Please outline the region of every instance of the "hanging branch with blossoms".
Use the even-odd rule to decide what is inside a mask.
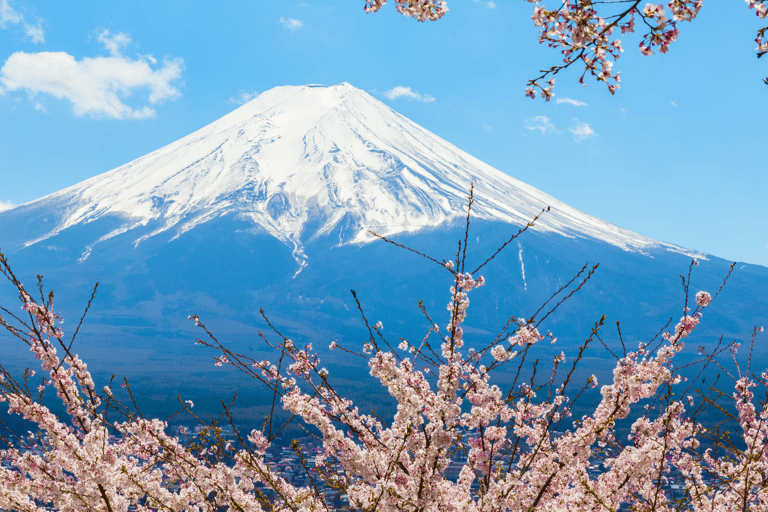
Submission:
[[[186,443],[166,433],[167,422],[146,418],[117,402],[110,385],[98,390],[86,366],[64,339],[52,294],[33,299],[0,254],[0,269],[19,293],[22,314],[2,306],[1,326],[30,347],[45,373],[39,391],[52,388],[66,408],[70,423],[61,422],[28,387],[32,372],[25,372],[22,384],[0,365],[0,398],[10,412],[38,425],[39,435],[2,437],[8,446],[0,454],[11,465],[0,469],[0,509],[42,511],[44,505],[67,511],[94,510],[110,512],[136,510],[331,511],[323,487],[345,492],[354,508],[372,511],[528,511],[598,510],[697,511],[764,510],[768,501],[768,411],[765,399],[755,402],[755,390],[768,387],[768,371],[757,377],[751,373],[751,357],[743,375],[736,359],[731,409],[712,387],[697,407],[675,358],[701,321],[703,312],[721,293],[698,292],[688,308],[693,261],[682,280],[685,297],[683,316],[673,329],[617,357],[612,382],[600,388],[600,398],[592,413],[574,417],[574,406],[586,390],[599,386],[595,375],[577,383],[575,369],[604,326],[605,316],[599,319],[570,362],[563,352],[553,357],[549,379],[540,377],[542,361],[534,359],[535,347],[553,334],[539,332],[540,324],[594,274],[585,266],[528,319],[511,317],[498,336],[483,345],[469,347],[463,329],[470,308],[469,295],[487,284],[476,273],[495,257],[495,252],[472,273],[465,271],[472,199],[470,194],[466,231],[454,259],[445,261],[411,250],[437,264],[451,279],[447,326],[439,327],[421,303],[420,308],[431,326],[418,343],[403,339],[396,349],[388,340],[381,322],[370,324],[354,291],[353,296],[369,335],[361,351],[332,342],[330,347],[365,359],[371,373],[398,403],[397,411],[388,422],[373,413],[364,414],[333,387],[331,376],[310,346],[299,347],[266,320],[279,342],[260,336],[280,354],[277,362],[255,360],[226,348],[195,315],[191,319],[206,334],[196,342],[216,350],[215,364],[244,372],[272,391],[273,407],[262,428],[238,435],[239,445],[222,442],[217,421],[201,437]],[[274,423],[278,406],[319,434],[323,447],[313,461],[318,472],[312,476],[306,458],[294,444],[311,483],[301,488],[267,463],[265,454],[286,424]],[[696,421],[705,404],[724,410],[739,430],[739,439]],[[674,469],[685,476],[683,496],[675,498],[664,493],[664,482]],[[738,349],[737,344],[719,344],[710,354],[700,350],[699,365],[718,364],[720,354]],[[513,380],[504,390],[490,378],[503,369],[512,369]],[[617,424],[630,420],[629,437],[623,440]],[[234,427],[230,405],[222,404],[223,416]],[[193,404],[178,397],[184,411],[192,415]],[[531,221],[501,247],[535,225]],[[449,477],[448,469],[459,465],[458,477]],[[704,439],[716,449],[699,450]],[[750,353],[760,330],[753,330]]]
[[[665,8],[662,4],[646,3],[642,10],[638,7],[642,0],[619,2],[566,1],[558,9],[548,10],[536,0],[527,0],[536,5],[532,19],[541,32],[539,42],[554,48],[560,48],[563,55],[563,63],[542,71],[540,76],[529,81],[525,95],[534,99],[538,90],[547,102],[553,96],[554,75],[577,63],[585,67],[578,81],[584,86],[584,77],[589,73],[598,81],[605,82],[612,95],[619,88],[620,72],[613,74],[612,67],[624,50],[621,40],[612,36],[618,27],[623,34],[635,32],[636,19],[647,29],[639,45],[642,55],[652,55],[656,47],[660,53],[667,53],[670,45],[680,35],[676,24],[681,21],[692,21],[702,7],[702,0],[672,0],[667,5],[673,15],[671,21],[667,16]],[[599,4],[606,4],[620,11],[607,15],[597,10]],[[544,87],[539,82],[551,76]]]
[[[702,7],[704,0],[671,0],[666,4],[646,3],[642,6],[643,0],[566,0],[558,7],[548,10],[540,0],[525,0],[535,5],[532,18],[534,24],[540,31],[539,42],[561,51],[562,63],[540,71],[540,75],[528,81],[524,96],[535,99],[538,93],[548,102],[554,95],[555,74],[573,66],[581,68],[579,83],[586,86],[584,79],[589,73],[597,82],[604,82],[612,96],[620,86],[620,72],[613,72],[613,66],[624,51],[623,41],[615,36],[620,29],[622,35],[640,30],[642,35],[639,47],[641,54],[651,56],[656,51],[667,53],[671,44],[676,41],[679,35],[678,23],[695,19]],[[437,3],[433,0],[413,2],[397,0],[397,11],[421,21],[440,19],[448,10],[445,2]],[[757,30],[756,42],[758,59],[768,52],[767,26]],[[768,0],[745,0],[749,8],[755,10],[758,17],[764,20],[768,15]],[[365,12],[377,12],[387,0],[366,0]]]

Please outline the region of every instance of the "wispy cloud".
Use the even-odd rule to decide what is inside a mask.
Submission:
[[[584,106],[588,106],[588,104],[584,102],[577,100],[569,98],[558,98],[556,101],[557,104],[565,103],[570,105],[579,107]]]
[[[588,123],[580,123],[578,119],[573,119],[577,124],[569,129],[573,135],[575,141],[580,142],[588,138],[593,137],[597,135]]]
[[[673,101],[670,102],[673,107],[679,107],[679,105]]]
[[[255,98],[259,93],[256,91],[251,92],[247,92],[240,90],[237,96],[231,97],[227,100],[227,103],[243,104]]]
[[[423,95],[416,91],[413,91],[410,87],[398,86],[390,90],[383,93],[383,95],[392,100],[403,98],[413,101],[419,101],[427,103],[434,102],[435,98],[430,95],[426,94]]]
[[[473,0],[475,3],[479,3],[490,9],[494,9],[498,6],[492,1],[474,0]]]
[[[44,104],[42,102],[38,102],[34,105],[34,109],[37,111],[44,112],[42,113],[47,113],[47,111]]]
[[[44,32],[42,26],[42,20],[38,18],[35,24],[31,24],[24,20],[24,16],[13,8],[8,0],[0,0],[0,29],[5,29],[12,25],[22,24],[26,37],[29,37],[33,43],[37,44],[45,42]]]
[[[97,40],[109,51],[112,56],[120,56],[125,48],[131,43],[132,39],[126,34],[121,32],[116,34],[111,34],[109,30],[106,29],[97,35]]]
[[[9,201],[4,201],[0,200],[0,212],[14,208],[16,205],[13,203]]]
[[[304,24],[302,20],[280,17],[280,23],[282,24],[283,28],[294,32],[297,30],[302,28]]]
[[[14,53],[8,58],[0,71],[0,83],[7,90],[26,90],[34,101],[36,94],[45,94],[70,101],[76,116],[106,117],[116,119],[139,119],[156,116],[155,110],[148,106],[134,108],[124,103],[123,99],[131,95],[137,89],[148,89],[147,101],[152,105],[179,98],[181,94],[174,84],[180,78],[184,65],[183,58],[167,59],[158,67],[157,62],[151,55],[130,59],[120,54],[132,40],[126,34],[120,33],[113,35],[105,29],[97,38],[111,56],[86,57],[79,61],[65,52]]]
[[[0,28],[6,29],[9,25],[21,23],[23,20],[23,16],[19,12],[12,8],[7,0],[0,0]]]
[[[555,131],[555,126],[548,117],[544,116],[538,116],[529,119],[525,119],[525,124],[527,129],[533,131],[539,130],[543,134],[549,133]]]

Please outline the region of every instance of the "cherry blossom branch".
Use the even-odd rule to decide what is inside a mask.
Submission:
[[[620,86],[620,72],[613,73],[612,68],[624,50],[622,41],[613,35],[617,27],[624,34],[635,32],[636,16],[647,29],[639,43],[640,52],[644,55],[652,55],[656,49],[661,53],[667,53],[671,44],[679,37],[678,22],[693,21],[697,16],[703,4],[703,0],[670,0],[665,4],[647,3],[640,9],[641,0],[620,0],[610,1],[588,0],[565,0],[559,7],[549,10],[542,4],[542,0],[525,0],[535,5],[532,18],[534,24],[540,31],[539,42],[561,51],[564,62],[541,70],[539,76],[529,80],[525,92],[525,96],[535,99],[538,93],[548,102],[554,95],[555,75],[575,65],[582,68],[578,83],[585,85],[584,76],[590,74],[599,82],[604,82],[612,96]],[[396,9],[402,14],[420,21],[440,19],[448,10],[445,1],[425,0],[410,1],[396,0]],[[756,48],[758,59],[768,52],[767,26],[757,30]],[[757,16],[762,19],[768,18],[768,0],[745,0],[749,9],[754,9]],[[378,12],[387,0],[366,0],[364,10],[369,13]],[[768,85],[768,76],[764,81]]]

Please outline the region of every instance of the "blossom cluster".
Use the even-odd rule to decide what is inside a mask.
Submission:
[[[442,0],[438,1],[434,0],[396,0],[396,10],[405,16],[412,17],[421,22],[429,20],[434,21],[440,19],[446,14],[448,10],[446,2]],[[364,9],[368,13],[372,13],[376,12],[386,4],[387,0],[366,0]]]
[[[765,39],[768,26],[758,29],[755,41],[757,44],[756,51],[758,52],[757,56],[759,58],[768,53],[768,39]],[[768,0],[745,0],[749,8],[755,10],[757,17],[764,19],[768,18],[768,5],[767,7]],[[768,83],[768,79],[766,79],[766,83]]]
[[[756,9],[756,14],[759,18],[763,19],[768,18],[768,8],[766,5],[766,0],[745,0],[748,5],[749,9]]]

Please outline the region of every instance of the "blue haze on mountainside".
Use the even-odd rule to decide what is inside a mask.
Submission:
[[[371,225],[366,205],[377,206],[375,185],[386,181],[385,191],[403,203],[388,203],[382,218],[417,218],[427,223],[386,233],[389,238],[440,260],[455,260],[458,243],[465,236],[466,196],[471,178],[476,182],[477,214],[470,222],[466,269],[472,271],[524,225],[524,220],[503,221],[496,212],[508,208],[522,218],[548,204],[518,207],[517,200],[531,202],[537,191],[521,194],[479,167],[470,169],[453,184],[445,173],[431,197],[402,176],[415,168],[401,153],[391,157],[382,142],[356,134],[336,140],[333,123],[310,145],[302,132],[307,168],[299,171],[319,176],[328,196],[344,195],[345,171],[352,174],[348,191],[374,197],[358,203],[338,199],[331,210],[313,196],[304,210],[295,187],[258,177],[268,163],[258,161],[259,149],[284,136],[280,122],[295,94],[329,94],[321,99],[330,105],[312,126],[323,126],[340,115],[346,127],[350,122],[333,98],[353,98],[357,116],[379,116],[379,107],[348,84],[329,88],[280,88],[281,110],[268,114],[280,101],[258,105],[259,115],[243,115],[237,123],[259,122],[263,140],[242,139],[251,156],[235,158],[240,174],[222,186],[232,168],[227,162],[226,137],[244,137],[242,125],[182,166],[169,157],[158,168],[178,166],[161,184],[175,177],[195,195],[199,192],[184,173],[198,168],[194,179],[208,179],[204,173],[219,165],[216,177],[200,187],[221,188],[204,209],[173,214],[178,195],[158,195],[159,185],[141,193],[149,213],[126,215],[108,205],[127,201],[113,175],[114,199],[78,186],[0,214],[0,246],[16,273],[32,292],[36,274],[44,274],[44,287],[56,290],[56,310],[63,313],[67,338],[72,334],[97,280],[100,288],[74,347],[97,377],[98,388],[113,374],[130,379],[144,413],[164,418],[177,409],[176,394],[196,402],[196,412],[216,413],[236,390],[239,398],[233,410],[237,420],[256,424],[268,410],[269,394],[231,368],[213,366],[212,351],[193,343],[202,333],[187,317],[195,313],[225,345],[258,361],[277,357],[258,336],[258,330],[277,343],[259,312],[262,307],[273,325],[299,345],[311,343],[340,389],[365,410],[393,405],[380,384],[368,376],[364,360],[327,348],[332,340],[357,351],[370,336],[349,290],[354,289],[371,324],[381,320],[385,337],[394,348],[403,337],[418,345],[430,325],[417,306],[418,300],[444,332],[448,319],[450,272],[425,258],[385,242],[360,238]],[[466,347],[482,347],[492,342],[513,314],[527,319],[586,264],[600,266],[584,287],[549,316],[539,329],[552,331],[558,342],[546,340],[533,350],[547,377],[553,356],[562,350],[572,357],[603,313],[608,317],[600,336],[616,355],[623,351],[614,325],[619,321],[627,351],[655,337],[671,318],[670,330],[683,313],[684,299],[680,274],[687,274],[693,252],[621,232],[624,242],[611,243],[612,226],[558,204],[558,213],[545,213],[535,228],[519,236],[478,273],[486,278],[488,286],[472,291],[465,329]],[[719,339],[747,341],[753,326],[768,324],[768,312],[763,297],[768,284],[768,267],[738,264],[722,293],[704,312],[703,320],[677,362],[696,360],[696,345],[712,348]],[[700,265],[693,269],[689,305],[698,290],[717,291],[731,264],[712,255],[700,255]],[[594,373],[602,385],[610,381],[615,359],[596,339],[575,375],[576,390]],[[36,364],[24,344],[2,333],[2,364],[17,371]],[[349,147],[361,143],[387,168],[366,174],[365,163]],[[11,310],[18,303],[12,287],[0,284],[0,302]],[[405,132],[413,129],[387,108],[387,127]],[[161,160],[163,148],[124,167]],[[581,281],[581,277],[538,315],[538,319]],[[418,182],[428,183],[430,168],[423,162]],[[499,385],[511,379],[512,367],[496,376]],[[483,204],[483,191],[495,191],[494,203]],[[446,182],[452,186],[449,199],[439,203]],[[765,367],[764,351],[760,347],[754,364]],[[228,211],[213,208],[229,200]],[[180,219],[195,219],[181,229]],[[257,214],[241,215],[249,207]]]

